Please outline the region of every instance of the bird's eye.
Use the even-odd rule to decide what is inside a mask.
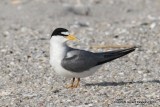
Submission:
[[[62,35],[64,35],[68,36],[69,34],[69,32],[61,32]]]

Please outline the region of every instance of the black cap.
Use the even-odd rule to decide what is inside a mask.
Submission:
[[[69,36],[61,33],[63,32],[68,32],[68,30],[64,28],[56,28],[53,32],[51,36],[51,37],[54,36]]]

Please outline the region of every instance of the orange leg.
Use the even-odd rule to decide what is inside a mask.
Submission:
[[[75,79],[74,77],[71,82],[71,84],[67,85],[66,88],[77,88],[78,87],[80,82],[80,78],[79,77],[74,85]]]
[[[80,82],[80,77],[79,79],[78,77],[77,82],[74,86],[74,88],[77,88],[78,87]]]
[[[72,78],[71,84],[67,85],[66,88],[74,88],[74,84],[75,78]]]

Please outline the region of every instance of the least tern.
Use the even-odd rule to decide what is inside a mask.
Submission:
[[[79,86],[80,78],[86,77],[91,75],[95,73],[99,67],[105,63],[106,63],[113,60],[123,56],[134,51],[135,49],[135,47],[133,47],[125,49],[113,50],[115,51],[100,52],[96,53],[84,50],[76,49],[73,48],[68,46],[66,42],[69,40],[77,40],[77,38],[73,35],[71,35],[67,29],[63,28],[56,28],[51,35],[50,42],[50,63],[53,68],[55,72],[59,73],[58,74],[68,78],[72,78],[72,80],[71,84],[66,87],[71,88],[75,88]],[[74,84],[76,78],[77,78],[77,82]]]

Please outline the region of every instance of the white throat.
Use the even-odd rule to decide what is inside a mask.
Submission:
[[[50,64],[52,65],[56,62],[57,63],[61,63],[61,60],[65,57],[67,49],[66,40],[64,37],[56,36],[55,36],[51,38],[50,41]]]

